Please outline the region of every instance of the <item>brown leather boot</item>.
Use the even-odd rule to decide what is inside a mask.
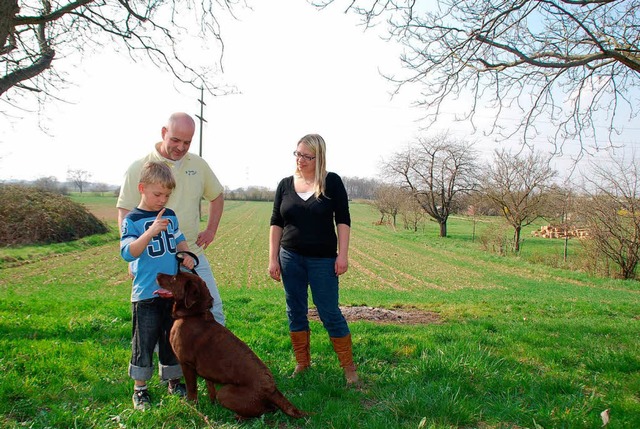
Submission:
[[[290,332],[290,335],[297,364],[291,377],[295,377],[299,373],[310,367],[310,331],[300,331],[298,332]]]
[[[351,333],[346,336],[339,338],[330,337],[334,349],[338,357],[341,366],[344,370],[346,381],[348,386],[358,384],[359,380],[356,370],[356,366],[353,362],[352,351],[352,342]]]

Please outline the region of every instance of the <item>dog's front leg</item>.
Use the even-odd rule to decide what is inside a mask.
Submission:
[[[209,398],[213,404],[216,400],[216,389],[215,384],[214,382],[207,379],[206,382]]]
[[[193,401],[197,402],[197,373],[194,367],[185,364],[181,364],[182,369],[187,391],[187,399]]]

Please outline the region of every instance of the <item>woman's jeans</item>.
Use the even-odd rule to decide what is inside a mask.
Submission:
[[[310,287],[313,301],[318,311],[319,316],[330,337],[339,338],[347,336],[350,332],[346,321],[339,307],[339,280],[335,273],[335,258],[328,258],[306,257],[282,248],[279,254],[282,278],[285,294],[289,324],[290,332],[309,331],[308,310],[308,287]]]
[[[158,298],[153,298],[132,303],[132,356],[128,371],[131,378],[135,380],[145,381],[151,378],[153,371],[153,359],[154,347],[158,343],[159,375],[161,380],[165,381],[182,377],[182,370],[169,342],[169,336],[173,323],[173,319],[171,313],[173,300]]]

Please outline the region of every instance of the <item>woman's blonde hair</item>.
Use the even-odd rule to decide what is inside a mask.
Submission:
[[[326,168],[326,145],[324,140],[319,134],[308,134],[301,138],[297,143],[296,147],[302,143],[315,155],[315,184],[314,193],[316,198],[319,198],[325,192],[326,178],[327,173]],[[296,174],[299,175],[301,174],[296,166]]]
[[[150,184],[157,184],[171,190],[175,189],[176,185],[175,179],[169,166],[162,162],[150,161],[145,163],[142,169],[139,183],[147,185]]]

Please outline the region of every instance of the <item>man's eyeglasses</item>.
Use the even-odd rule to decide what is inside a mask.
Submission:
[[[306,161],[311,161],[315,159],[316,157],[303,154],[297,151],[293,151],[293,155],[297,158],[301,158],[305,160]]]

